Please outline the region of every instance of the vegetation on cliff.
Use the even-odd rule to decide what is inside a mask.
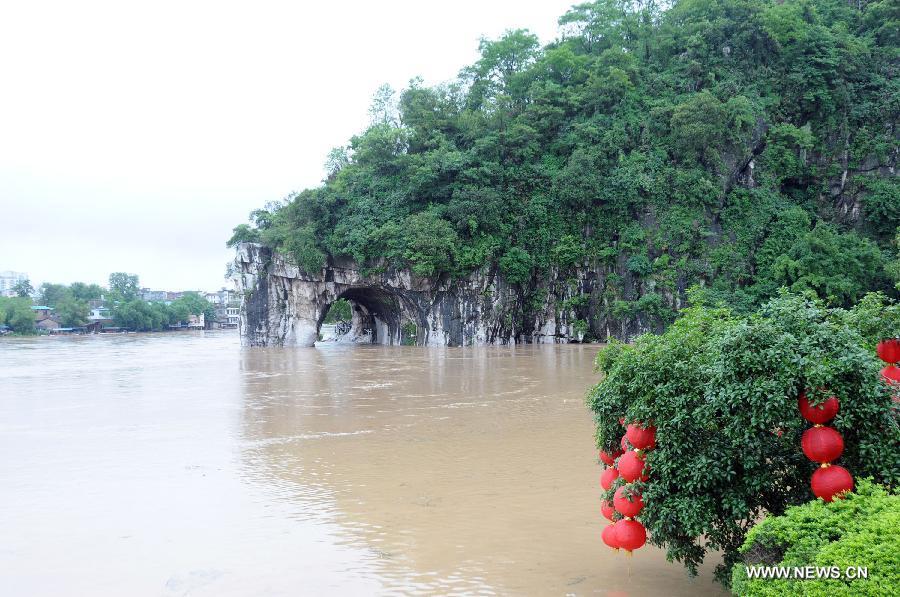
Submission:
[[[494,266],[529,299],[552,270],[561,280],[576,278],[578,268],[590,267],[602,275],[601,296],[572,304],[578,318],[588,321],[639,314],[667,323],[688,287],[701,283],[738,311],[750,311],[770,298],[779,287],[812,291],[831,305],[849,306],[870,289],[892,292],[900,276],[896,238],[900,216],[900,187],[887,166],[896,165],[898,100],[897,53],[900,20],[894,2],[830,0],[679,0],[664,10],[654,1],[603,0],[576,6],[559,19],[561,37],[543,48],[528,30],[509,31],[501,39],[481,41],[479,61],[463,69],[457,81],[431,88],[414,79],[398,96],[384,86],[373,99],[370,127],[328,156],[325,184],[251,213],[252,225],[238,225],[230,242],[260,241],[283,252],[308,271],[318,271],[328,255],[350,257],[374,271],[396,264],[424,276],[458,276],[486,265]]]
[[[877,294],[868,295],[854,309],[827,308],[823,302],[784,292],[751,315],[738,315],[726,309],[701,306],[689,307],[663,335],[645,334],[632,345],[613,343],[598,355],[597,366],[606,377],[587,396],[596,421],[598,447],[614,454],[624,430],[619,420],[656,425],[656,447],[646,453],[649,481],[633,484],[641,491],[645,507],[639,517],[649,532],[650,542],[666,549],[669,557],[684,564],[693,573],[710,551],[721,551],[725,560],[716,573],[718,580],[728,582],[749,528],[764,514],[779,515],[788,507],[814,499],[808,482],[817,465],[801,452],[801,434],[810,426],[798,411],[798,395],[804,390],[815,404],[833,394],[840,400],[840,410],[831,425],[842,434],[845,448],[839,462],[855,477],[873,477],[877,482],[896,487],[900,480],[900,434],[896,405],[880,373],[883,364],[875,354],[875,343],[882,338],[900,336],[900,306]],[[623,483],[620,478],[607,493],[607,499]],[[705,296],[691,297],[701,303]]]

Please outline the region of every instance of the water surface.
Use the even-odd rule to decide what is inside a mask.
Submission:
[[[591,368],[597,346],[534,346],[456,349],[325,345],[312,349],[241,349],[234,332],[0,339],[0,593],[7,595],[192,595],[434,594],[609,595],[719,595],[707,568],[699,579],[689,579],[679,565],[667,563],[662,552],[647,546],[629,559],[602,546],[599,473],[584,393],[597,379]]]

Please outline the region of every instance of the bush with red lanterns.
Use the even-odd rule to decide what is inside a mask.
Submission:
[[[737,315],[722,307],[690,306],[663,334],[639,336],[632,345],[614,343],[598,355],[597,367],[604,376],[588,397],[597,425],[598,445],[612,461],[601,497],[603,515],[616,522],[602,529],[602,540],[608,545],[620,545],[618,528],[629,541],[654,544],[695,573],[710,551],[720,552],[723,560],[715,577],[727,585],[748,528],[764,514],[781,514],[787,507],[817,499],[837,499],[853,486],[854,478],[869,477],[885,485],[900,485],[900,432],[897,409],[875,348],[880,341],[900,336],[900,309],[882,296],[867,297],[853,310],[832,309],[809,297],[784,293],[752,315]],[[652,444],[643,444],[642,427],[629,430],[626,425],[652,420],[654,428]],[[883,345],[879,351],[890,359],[894,345]],[[648,447],[636,452],[634,442]]]

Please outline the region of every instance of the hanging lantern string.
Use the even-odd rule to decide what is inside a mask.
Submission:
[[[831,464],[842,455],[844,447],[843,437],[836,429],[825,424],[833,419],[839,409],[839,402],[835,396],[831,396],[815,407],[810,405],[805,392],[801,392],[798,401],[798,408],[802,416],[813,425],[804,432],[801,438],[801,447],[805,455],[811,460],[820,464],[809,480],[813,494],[827,502],[832,501],[835,497],[839,498],[853,489],[853,477],[844,467]]]

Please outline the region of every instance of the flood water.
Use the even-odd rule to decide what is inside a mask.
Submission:
[[[312,349],[241,349],[234,331],[67,338],[0,339],[0,594],[22,596],[421,594],[578,595],[720,595],[707,567],[699,578],[689,579],[680,565],[667,563],[662,552],[648,545],[629,559],[602,546],[597,462],[591,417],[582,397],[597,378],[591,368],[598,346],[534,346],[459,349],[325,345]]]

